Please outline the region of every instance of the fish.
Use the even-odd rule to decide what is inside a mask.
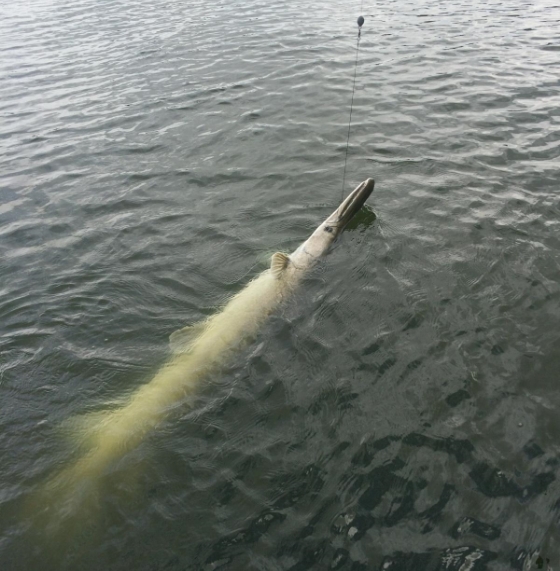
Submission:
[[[362,207],[374,189],[374,179],[368,178],[354,189],[333,213],[320,224],[306,241],[290,254],[276,252],[271,258],[270,266],[230,299],[221,310],[200,323],[183,328],[171,335],[170,340],[173,354],[151,379],[129,395],[121,406],[95,413],[84,423],[88,450],[56,474],[45,488],[45,498],[51,499],[62,491],[66,497],[65,514],[78,510],[85,487],[101,480],[113,464],[138,446],[168,416],[169,412],[191,394],[204,379],[217,373],[234,353],[255,338],[266,320],[290,295],[306,275],[328,251],[350,221]],[[73,490],[81,490],[74,499],[70,498]]]

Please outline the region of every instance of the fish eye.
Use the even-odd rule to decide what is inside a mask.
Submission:
[[[330,226],[326,226],[325,229],[325,231],[331,233],[333,232],[333,228]]]

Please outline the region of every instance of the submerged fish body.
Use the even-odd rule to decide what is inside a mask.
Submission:
[[[214,373],[225,363],[232,352],[255,336],[266,319],[297,285],[305,273],[325,252],[373,191],[374,181],[370,178],[356,188],[333,214],[323,222],[303,244],[290,255],[278,253],[273,255],[270,267],[254,279],[241,291],[230,299],[221,311],[199,324],[176,332],[171,338],[174,354],[158,371],[151,380],[135,391],[122,406],[92,416],[93,422],[85,427],[89,451],[54,476],[43,491],[48,499],[62,491],[66,496],[67,503],[76,503],[76,509],[83,498],[70,498],[73,490],[96,482],[102,477],[110,465],[138,446],[148,433],[155,429],[175,403],[179,402],[205,378]]]

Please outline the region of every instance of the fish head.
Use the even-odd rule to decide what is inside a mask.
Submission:
[[[341,204],[322,224],[324,232],[334,234],[334,239],[340,235],[344,229],[361,208],[374,190],[374,179],[368,178],[354,189],[344,200]]]
[[[317,258],[324,254],[364,204],[374,189],[374,179],[368,178],[354,189],[344,200],[336,210],[316,229],[308,240],[301,246],[301,250],[313,258]]]

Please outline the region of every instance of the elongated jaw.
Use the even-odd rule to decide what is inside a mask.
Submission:
[[[324,222],[336,228],[337,233],[340,233],[361,208],[374,190],[374,179],[368,178],[354,189],[346,198],[333,214]]]

